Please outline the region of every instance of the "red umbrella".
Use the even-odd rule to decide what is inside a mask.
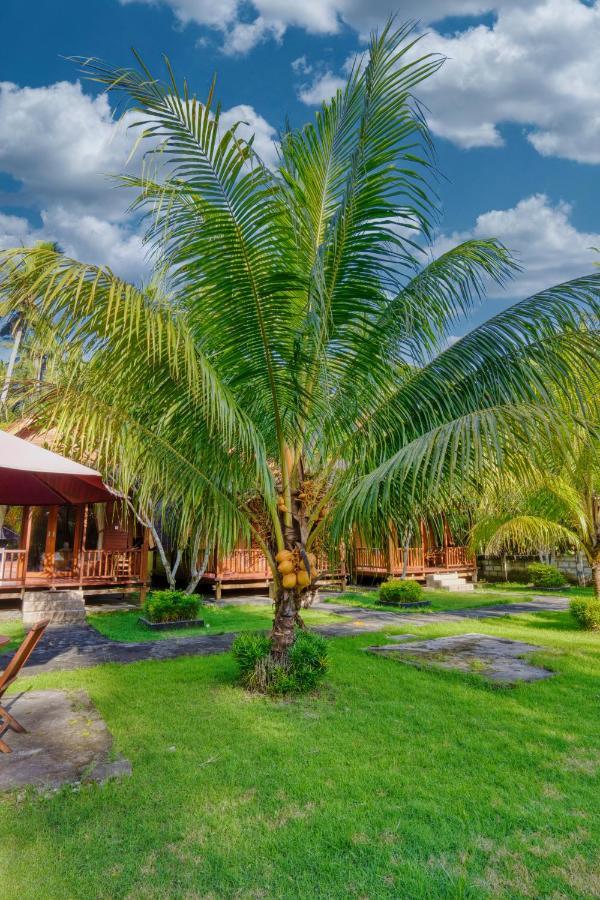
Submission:
[[[48,505],[78,504],[89,502],[104,502],[114,499],[114,494],[104,485],[98,472],[8,433],[0,430],[0,504],[24,506],[29,505],[43,506]]]

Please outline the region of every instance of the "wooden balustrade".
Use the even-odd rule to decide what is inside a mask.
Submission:
[[[446,562],[447,566],[451,568],[456,567],[468,566],[472,561],[471,557],[466,547],[462,546],[452,546],[446,548],[447,559]]]
[[[0,582],[15,583],[23,583],[25,579],[26,563],[26,551],[21,549],[10,549],[2,548],[0,551]]]
[[[78,577],[83,582],[91,580],[138,580],[141,574],[142,554],[142,549],[129,549],[121,551],[101,550],[81,550]]]
[[[460,546],[451,546],[434,548],[412,547],[408,548],[406,571],[408,575],[423,575],[427,570],[436,569],[444,570],[465,568],[473,563],[466,547]],[[404,552],[402,547],[390,547],[388,551],[379,548],[361,547],[355,547],[353,551],[353,570],[359,574],[380,574],[387,573],[398,575],[403,571],[403,556]]]
[[[270,573],[269,567],[266,558],[260,549],[251,548],[253,549],[238,549],[234,550],[229,554],[221,558],[219,568],[220,574],[227,575],[233,574],[252,575],[267,577]]]
[[[386,551],[380,548],[375,548],[359,547],[354,549],[354,567],[357,571],[374,572],[386,572],[388,569],[388,560]]]

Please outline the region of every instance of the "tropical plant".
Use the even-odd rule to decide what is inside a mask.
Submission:
[[[35,329],[39,333],[41,324],[36,306],[36,296],[22,299],[18,309],[12,309],[6,316],[0,302],[0,339],[4,341],[10,340],[11,347],[3,378],[2,388],[0,392],[0,407],[5,406],[8,400],[10,386],[19,354],[25,347],[25,341],[28,333]],[[35,349],[30,346],[25,349],[34,360],[35,366],[35,376],[38,381],[42,379],[46,362],[45,354],[36,354]],[[60,252],[57,244],[49,242],[38,242],[37,247],[52,253]],[[10,278],[10,267],[4,273],[5,280]],[[24,257],[22,265],[27,267],[27,257]]]
[[[571,613],[580,627],[586,630],[600,630],[600,602],[597,598],[574,598],[570,603],[570,609]]]
[[[597,336],[585,323],[598,317],[600,274],[583,277],[543,291],[508,308],[450,346],[447,337],[483,298],[487,282],[503,283],[516,268],[507,249],[495,240],[468,240],[432,259],[425,250],[436,220],[431,139],[412,89],[439,69],[441,58],[420,52],[409,27],[389,27],[371,39],[368,52],[353,68],[346,83],[305,128],[283,132],[278,166],[270,170],[235,127],[223,129],[212,89],[203,104],[172,76],[162,85],[144,67],[115,69],[87,60],[86,71],[109,89],[124,93],[137,113],[138,141],[147,147],[143,176],[122,179],[146,218],[161,290],[149,292],[122,281],[108,270],[30,250],[21,284],[11,283],[7,300],[15,310],[33,289],[66,346],[65,366],[34,409],[84,454],[94,452],[99,465],[112,466],[125,493],[140,471],[142,504],[167,485],[182,528],[189,528],[195,509],[203,508],[206,534],[217,535],[224,553],[241,536],[254,538],[267,557],[275,581],[275,611],[270,650],[275,662],[289,659],[303,597],[317,576],[313,549],[324,537],[347,538],[355,525],[366,535],[387,529],[390,519],[406,523],[413,495],[430,510],[438,510],[493,462],[515,469],[534,459],[538,437],[551,431],[559,440],[572,416],[586,414],[576,390],[560,408],[554,398],[598,365]],[[17,252],[5,254],[5,266],[13,263]]]
[[[183,591],[173,590],[163,590],[159,591],[150,591],[144,603],[143,610],[149,621],[156,623],[172,621],[181,621],[194,620],[197,616],[200,605],[200,600]]]
[[[403,603],[418,602],[423,600],[423,588],[419,583],[413,580],[401,580],[391,579],[381,584],[379,590],[379,602],[383,604],[387,604],[391,605]]]
[[[471,536],[472,548],[491,556],[507,552],[537,553],[548,558],[554,550],[569,549],[579,554],[591,567],[595,592],[600,597],[600,451],[597,433],[586,428],[577,427],[571,430],[571,437],[564,451],[558,451],[553,442],[548,442],[544,461],[524,478],[498,473],[498,478],[492,478],[483,497]]]
[[[286,658],[282,659],[273,659],[271,652],[271,641],[263,633],[240,633],[232,645],[232,652],[239,666],[241,683],[249,689],[273,694],[304,693],[315,688],[327,671],[328,663],[327,641],[323,637],[312,632],[300,631]]]
[[[527,569],[529,577],[534,587],[550,589],[559,588],[565,585],[565,578],[557,567],[550,564],[538,562],[529,564]]]

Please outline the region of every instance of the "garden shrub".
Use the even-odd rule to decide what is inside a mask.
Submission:
[[[307,631],[299,630],[285,662],[276,661],[270,656],[271,642],[269,637],[260,633],[241,633],[235,640],[232,647],[233,654],[240,668],[240,682],[249,689],[275,695],[291,693],[305,693],[314,689],[327,670],[328,662],[327,641],[319,635]]]
[[[417,602],[423,600],[423,588],[418,582],[411,580],[389,580],[381,584],[379,590],[379,602],[383,604],[392,605],[402,603]]]
[[[193,620],[197,618],[201,600],[196,596],[177,590],[162,590],[149,592],[143,607],[143,611],[150,622],[159,622]]]
[[[571,601],[570,606],[570,610],[573,616],[581,628],[588,630],[600,630],[600,600],[597,598],[576,598]]]
[[[559,588],[565,586],[565,578],[561,572],[554,566],[543,563],[533,563],[528,566],[528,574],[534,586],[538,588]]]

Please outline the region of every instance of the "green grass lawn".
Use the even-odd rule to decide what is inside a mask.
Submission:
[[[600,726],[599,714],[600,635],[576,631],[569,613],[545,613],[477,622],[433,623],[418,631],[421,637],[475,631],[521,639],[544,647],[539,660],[558,672],[554,679],[510,689],[491,689],[475,676],[426,671],[361,652],[366,645],[387,640],[385,633],[331,641],[331,669],[319,696],[284,702],[249,696],[235,684],[236,666],[230,654],[82,670],[21,679],[16,688],[85,688],[112,729],[117,747],[133,764],[133,777],[102,786],[86,785],[45,796],[18,793],[0,799],[0,895],[8,900],[68,898],[388,898],[593,897],[600,891]]]
[[[0,634],[11,639],[9,643],[5,644],[0,647],[0,654],[4,654],[13,650],[20,644],[25,634],[20,617],[18,612],[15,612],[15,618],[7,621],[0,621]]]
[[[203,605],[197,616],[205,621],[205,628],[172,629],[155,631],[139,624],[140,611],[129,611],[93,614],[88,617],[88,623],[106,636],[114,640],[129,642],[152,640],[169,637],[180,637],[204,634],[218,634],[229,632],[269,629],[272,623],[273,615],[270,605],[227,605],[222,607]],[[307,623],[313,625],[344,621],[339,615],[310,609],[303,612],[303,617]]]

